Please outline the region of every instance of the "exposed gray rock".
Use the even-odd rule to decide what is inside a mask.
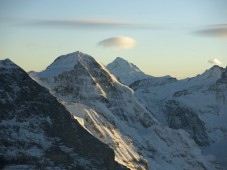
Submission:
[[[192,136],[192,137],[198,145],[203,146],[208,145],[210,142],[208,135],[206,132],[205,123],[200,119],[199,119],[198,115],[189,108],[178,103],[180,102],[173,100],[169,100],[166,104],[166,108],[165,112],[167,116],[167,120],[170,128],[179,129],[183,129],[190,133]]]
[[[140,88],[144,88],[144,89],[148,88],[152,86],[152,87],[161,86],[168,84],[173,83],[177,81],[177,79],[170,76],[164,76],[162,77],[154,77],[141,80],[138,80],[131,84],[130,85],[129,87],[136,91],[136,90]]]
[[[223,70],[223,72],[220,79],[217,80],[215,84],[209,87],[208,91],[211,91],[215,93],[216,95],[216,99],[220,102],[224,104],[227,104],[227,98],[226,100],[227,92],[227,70],[226,68],[224,72]]]

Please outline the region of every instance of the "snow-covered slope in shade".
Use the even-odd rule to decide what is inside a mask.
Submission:
[[[192,135],[194,140],[200,145],[203,146],[205,153],[214,154],[225,167],[226,170],[227,166],[226,163],[227,153],[223,147],[224,143],[227,147],[227,77],[226,79],[227,70],[218,66],[214,66],[202,74],[195,77],[177,81],[157,86],[152,83],[147,83],[149,80],[143,80],[133,83],[130,87],[135,90],[137,98],[145,105],[148,110],[152,110],[156,118],[163,123],[174,129],[184,129]]]
[[[78,57],[79,52],[69,54],[76,60],[75,65],[71,70],[60,72],[53,77],[48,73],[48,69],[37,75],[47,74],[51,78],[45,77],[34,77],[43,85],[49,88],[52,94],[56,96],[60,102],[66,106],[66,107],[85,128],[96,137],[107,144],[114,149],[117,161],[135,170],[140,169],[173,169],[195,169],[218,169],[218,165],[213,156],[205,156],[201,154],[201,151],[195,142],[191,138],[189,134],[182,130],[174,130],[162,125],[155,119],[151,113],[140,104],[134,95],[134,91],[126,86],[118,82],[116,78],[102,65],[89,55],[81,55]],[[63,60],[64,57],[59,57]],[[50,65],[56,65],[54,63]]]
[[[113,74],[123,83],[127,85],[129,85],[134,82],[138,80],[147,79],[145,78],[149,78],[152,76],[147,75],[140,70],[137,66],[123,59],[124,58],[117,57],[113,62],[107,65],[107,69]]]
[[[4,60],[0,60],[0,144],[0,169],[8,169],[12,170],[21,169],[82,169],[87,170],[94,169],[98,170],[103,169],[107,170],[111,169],[113,170],[117,169],[121,170],[126,169],[114,161],[114,152],[106,145],[95,138],[83,128],[63,106],[49,93],[47,89],[41,86],[34,81],[20,68],[8,59]]]

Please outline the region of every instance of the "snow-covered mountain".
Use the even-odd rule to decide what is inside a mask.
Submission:
[[[138,80],[146,79],[147,78],[151,78],[151,76],[147,75],[140,70],[137,66],[132,63],[129,62],[123,59],[124,58],[117,57],[114,61],[107,65],[107,69],[119,80],[123,83],[129,86],[132,83]]]
[[[4,60],[0,60],[0,144],[0,169],[79,169],[87,170],[94,169],[100,170],[101,169],[111,170],[120,169],[126,169],[114,161],[114,151],[98,140],[85,130],[61,104],[49,93],[47,89],[41,86],[31,79],[23,70],[8,59]]]
[[[37,74],[33,74],[33,78],[38,82],[49,89],[52,94],[58,98],[59,102],[63,103],[65,106],[86,129],[97,138],[111,147],[115,151],[116,159],[118,162],[132,169],[173,169],[218,169],[220,168],[214,157],[208,155],[206,156],[202,154],[200,149],[196,143],[192,140],[190,134],[182,130],[174,130],[160,123],[154,118],[152,113],[145,108],[141,104],[134,95],[134,91],[128,87],[120,83],[105,67],[90,56],[81,52],[75,52],[70,54],[58,57],[47,69]]]
[[[155,83],[154,79],[150,79],[138,81],[132,84],[130,87],[135,90],[137,98],[145,105],[147,109],[152,111],[155,116],[159,121],[172,128],[177,129],[184,129],[190,134],[191,134],[196,143],[200,145],[204,154],[214,154],[227,170],[227,122],[227,68],[222,68],[218,66],[214,66],[202,74],[195,77],[182,80],[169,81],[165,83],[158,85]]]

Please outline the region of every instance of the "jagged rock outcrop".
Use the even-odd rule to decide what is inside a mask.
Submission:
[[[203,146],[209,145],[210,142],[209,139],[208,135],[206,131],[205,124],[198,116],[194,111],[181,104],[177,101],[173,100],[168,100],[170,101],[166,102],[166,110],[164,111],[167,117],[168,126],[171,128],[176,129],[183,129],[185,130],[192,135],[192,137],[198,145]]]
[[[166,76],[162,77],[157,77],[149,78],[141,80],[138,80],[131,84],[130,85],[129,87],[136,91],[139,88],[148,88],[152,86],[153,87],[162,86],[168,84],[170,84],[177,81],[176,78],[174,78],[170,76]]]
[[[223,72],[220,78],[220,79],[217,80],[216,83],[211,86],[210,87],[208,90],[213,92],[217,95],[216,96],[217,101],[218,101],[223,104],[227,104],[227,97],[226,99],[227,95],[227,67],[224,72],[223,70]]]

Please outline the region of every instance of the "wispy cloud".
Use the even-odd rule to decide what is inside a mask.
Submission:
[[[51,19],[53,20],[43,20],[32,22],[36,25],[47,26],[62,26],[79,27],[90,27],[88,28],[95,27],[131,27],[135,28],[139,26],[139,24],[130,22],[116,20],[100,19],[69,19],[57,20]]]
[[[158,26],[143,24],[144,23],[126,21],[126,20],[102,18],[87,18],[89,19],[84,18],[66,19],[44,19],[26,18],[22,18],[12,17],[10,18],[0,17],[0,20],[6,22],[10,22],[22,25],[38,26],[47,27],[59,28],[60,27],[80,28],[90,28],[88,29],[97,28],[118,28],[137,29],[156,29],[160,28]]]
[[[212,25],[207,27],[207,28],[195,31],[195,32],[197,35],[206,36],[211,36],[218,37],[227,38],[227,24],[222,24],[218,25]]]
[[[110,48],[125,49],[134,48],[136,44],[136,42],[133,38],[122,36],[116,36],[118,37],[113,37],[105,39],[99,42],[98,41],[98,45],[103,47]]]
[[[216,58],[208,60],[208,62],[214,65],[221,65],[221,62]]]

